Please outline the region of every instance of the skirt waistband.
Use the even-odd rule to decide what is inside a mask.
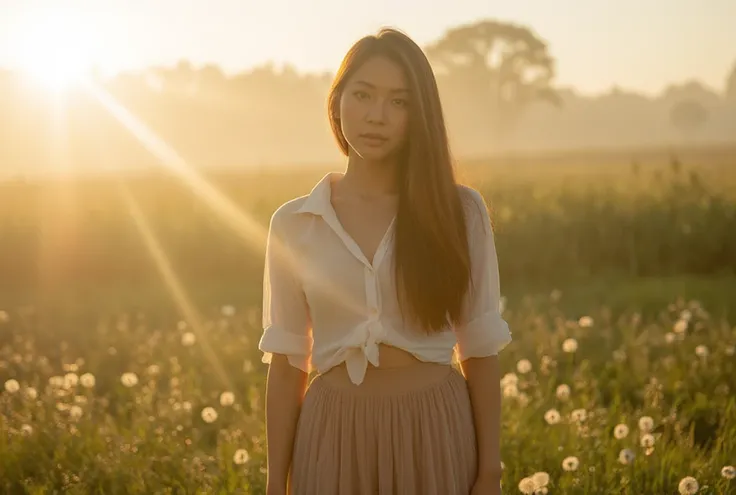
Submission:
[[[346,368],[344,364],[339,365],[315,377],[310,384],[310,387],[318,385],[340,390],[350,394],[365,395],[392,395],[403,394],[420,391],[442,383],[455,375],[464,381],[463,375],[451,365],[428,362],[419,362],[411,365],[387,368],[368,367],[363,382],[356,386],[350,379]]]

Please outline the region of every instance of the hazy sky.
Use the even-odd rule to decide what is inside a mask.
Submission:
[[[63,5],[74,34],[95,62],[106,69],[136,68],[150,64],[170,64],[184,57],[198,64],[214,61],[230,73],[269,60],[291,63],[301,70],[334,70],[350,43],[385,24],[399,27],[422,44],[440,37],[446,28],[485,17],[528,25],[547,41],[558,64],[557,84],[572,85],[586,93],[605,91],[615,84],[653,94],[671,82],[682,82],[696,78],[720,91],[736,57],[736,0],[555,0],[442,0],[434,4],[427,0],[103,0],[0,0],[0,66],[10,66],[18,57],[16,45],[25,26],[39,25],[46,9]]]

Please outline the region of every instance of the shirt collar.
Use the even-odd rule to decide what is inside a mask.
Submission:
[[[309,213],[323,216],[328,212],[331,207],[331,188],[332,182],[338,177],[343,175],[339,172],[330,172],[325,175],[313,188],[302,205],[295,213]]]

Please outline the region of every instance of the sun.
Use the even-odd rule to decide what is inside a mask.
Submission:
[[[84,24],[64,11],[46,12],[41,16],[30,16],[16,26],[15,35],[12,39],[11,46],[15,61],[20,70],[33,81],[54,92],[66,91],[82,80],[91,67],[88,51],[90,41]]]

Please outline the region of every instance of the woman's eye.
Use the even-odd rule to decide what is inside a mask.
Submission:
[[[397,98],[393,100],[393,103],[398,106],[403,107],[407,105],[408,105],[408,103],[406,99],[401,98]]]
[[[359,100],[362,100],[369,97],[368,93],[365,93],[367,92],[360,90],[358,90],[354,92],[354,96]]]

